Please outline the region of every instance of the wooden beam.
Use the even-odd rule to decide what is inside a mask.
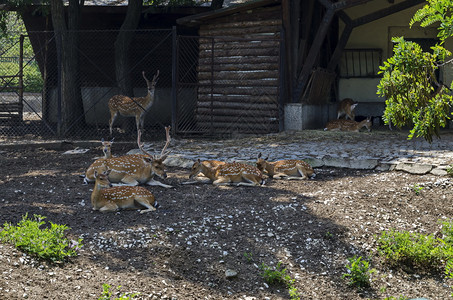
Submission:
[[[419,4],[425,2],[425,0],[407,0],[394,5],[393,6],[382,9],[369,14],[358,18],[352,21],[347,14],[342,11],[338,13],[339,17],[345,22],[346,26],[328,65],[328,70],[334,70],[338,64],[341,58],[342,53],[346,45],[348,40],[351,33],[354,28],[360,26],[401,11],[409,8]]]
[[[297,85],[293,91],[293,102],[298,102],[302,96],[302,92],[305,87],[312,70],[315,61],[327,33],[329,27],[336,12],[332,9],[328,9],[325,14],[311,47],[301,71],[298,77]]]

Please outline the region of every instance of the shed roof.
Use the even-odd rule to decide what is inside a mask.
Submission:
[[[223,8],[211,11],[185,17],[178,19],[177,22],[180,25],[193,26],[197,26],[207,21],[220,17],[226,16],[242,11],[270,5],[280,4],[282,0],[253,0],[244,3],[236,4]]]

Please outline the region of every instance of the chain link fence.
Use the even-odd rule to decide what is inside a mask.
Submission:
[[[280,71],[279,67],[280,55],[280,40],[263,37],[252,38],[204,37],[194,37],[182,36],[178,38],[177,57],[177,122],[176,126],[178,134],[229,135],[237,133],[248,133],[257,134],[277,132],[281,129],[282,107],[280,93]]]
[[[239,133],[263,133],[278,132],[282,115],[279,93],[279,67],[280,41],[268,39],[256,40],[176,36],[175,30],[139,30],[126,33],[132,38],[127,57],[122,59],[128,63],[127,71],[116,76],[115,45],[119,31],[93,31],[69,32],[80,40],[73,49],[63,48],[58,41],[65,38],[52,32],[31,32],[6,49],[0,49],[0,139],[4,140],[21,138],[48,139],[56,138],[93,139],[110,138],[109,124],[110,114],[108,103],[112,96],[120,94],[143,98],[148,93],[146,80],[142,76],[143,70],[150,81],[159,70],[159,77],[155,90],[155,102],[146,113],[144,125],[145,134],[163,136],[164,126],[173,125],[173,133],[181,135],[191,134],[212,135]],[[120,117],[113,123],[113,136],[117,140],[136,140],[136,128],[135,117]],[[32,44],[34,57],[24,57],[23,48]],[[129,92],[120,89],[119,81],[129,82],[131,88]],[[64,63],[72,53],[76,58],[76,63],[71,65]],[[74,93],[64,92],[75,86]]]

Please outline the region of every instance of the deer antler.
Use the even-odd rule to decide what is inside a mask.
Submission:
[[[171,149],[170,151],[166,151],[166,149],[170,143],[171,142],[170,131],[171,126],[167,126],[165,127],[166,133],[166,143],[161,152],[160,157],[162,159],[168,155],[170,152],[171,154]]]
[[[155,156],[151,154],[146,151],[145,151],[144,147],[144,143],[141,143],[141,130],[138,131],[137,143],[140,150],[146,155],[150,157],[154,160],[155,158]]]
[[[166,133],[166,142],[163,148],[159,157],[156,156],[151,154],[144,149],[144,143],[141,142],[141,130],[138,131],[137,143],[140,150],[146,155],[147,155],[153,159],[163,159],[173,150],[167,151],[166,150],[171,141],[170,133],[170,126],[166,126],[168,127],[165,127]]]

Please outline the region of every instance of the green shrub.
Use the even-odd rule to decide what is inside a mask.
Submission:
[[[113,295],[111,291],[110,293],[110,288],[111,286],[107,284],[103,284],[103,290],[102,295],[97,299],[100,300],[127,300],[132,299],[140,294],[138,293],[125,293],[119,296],[119,298],[112,298]],[[117,287],[118,293],[121,287],[121,286],[119,286]]]
[[[37,62],[31,62],[25,66],[23,70],[24,90],[26,92],[41,92],[43,88],[43,81]],[[19,64],[16,62],[2,62],[0,68],[0,75],[4,76],[9,75],[17,75],[19,71]],[[8,86],[19,86],[18,78],[12,78],[10,82],[8,79]]]
[[[72,256],[77,256],[77,251],[82,245],[82,238],[77,241],[72,240],[68,240],[65,236],[64,232],[70,228],[65,225],[60,225],[50,222],[50,227],[41,229],[40,227],[46,223],[44,221],[45,217],[38,215],[34,215],[34,220],[28,219],[28,214],[22,217],[22,219],[16,226],[6,223],[3,225],[3,229],[0,233],[0,240],[6,242],[13,244],[17,248],[31,255],[35,255],[39,258],[50,261],[54,263],[60,263]]]
[[[449,260],[452,256],[452,248],[441,239],[436,238],[432,235],[426,235],[404,231],[404,232],[391,231],[389,232],[383,232],[378,240],[378,253],[386,258],[389,263],[395,266],[401,264],[412,268],[416,268],[424,270],[432,270],[437,269],[442,266],[443,262]]]
[[[358,288],[365,288],[370,286],[370,278],[371,274],[375,272],[375,269],[370,269],[370,265],[368,261],[362,260],[362,256],[358,257],[354,256],[354,257],[348,259],[349,263],[346,266],[349,272],[343,274],[342,278],[347,278],[349,285],[354,286]]]
[[[290,297],[291,300],[299,300],[300,296],[297,290],[294,286],[295,280],[291,278],[291,277],[287,272],[286,268],[282,268],[281,263],[282,262],[278,262],[277,266],[274,268],[268,266],[263,263],[260,268],[261,268],[263,272],[262,276],[267,283],[272,284],[284,284],[288,288]]]

